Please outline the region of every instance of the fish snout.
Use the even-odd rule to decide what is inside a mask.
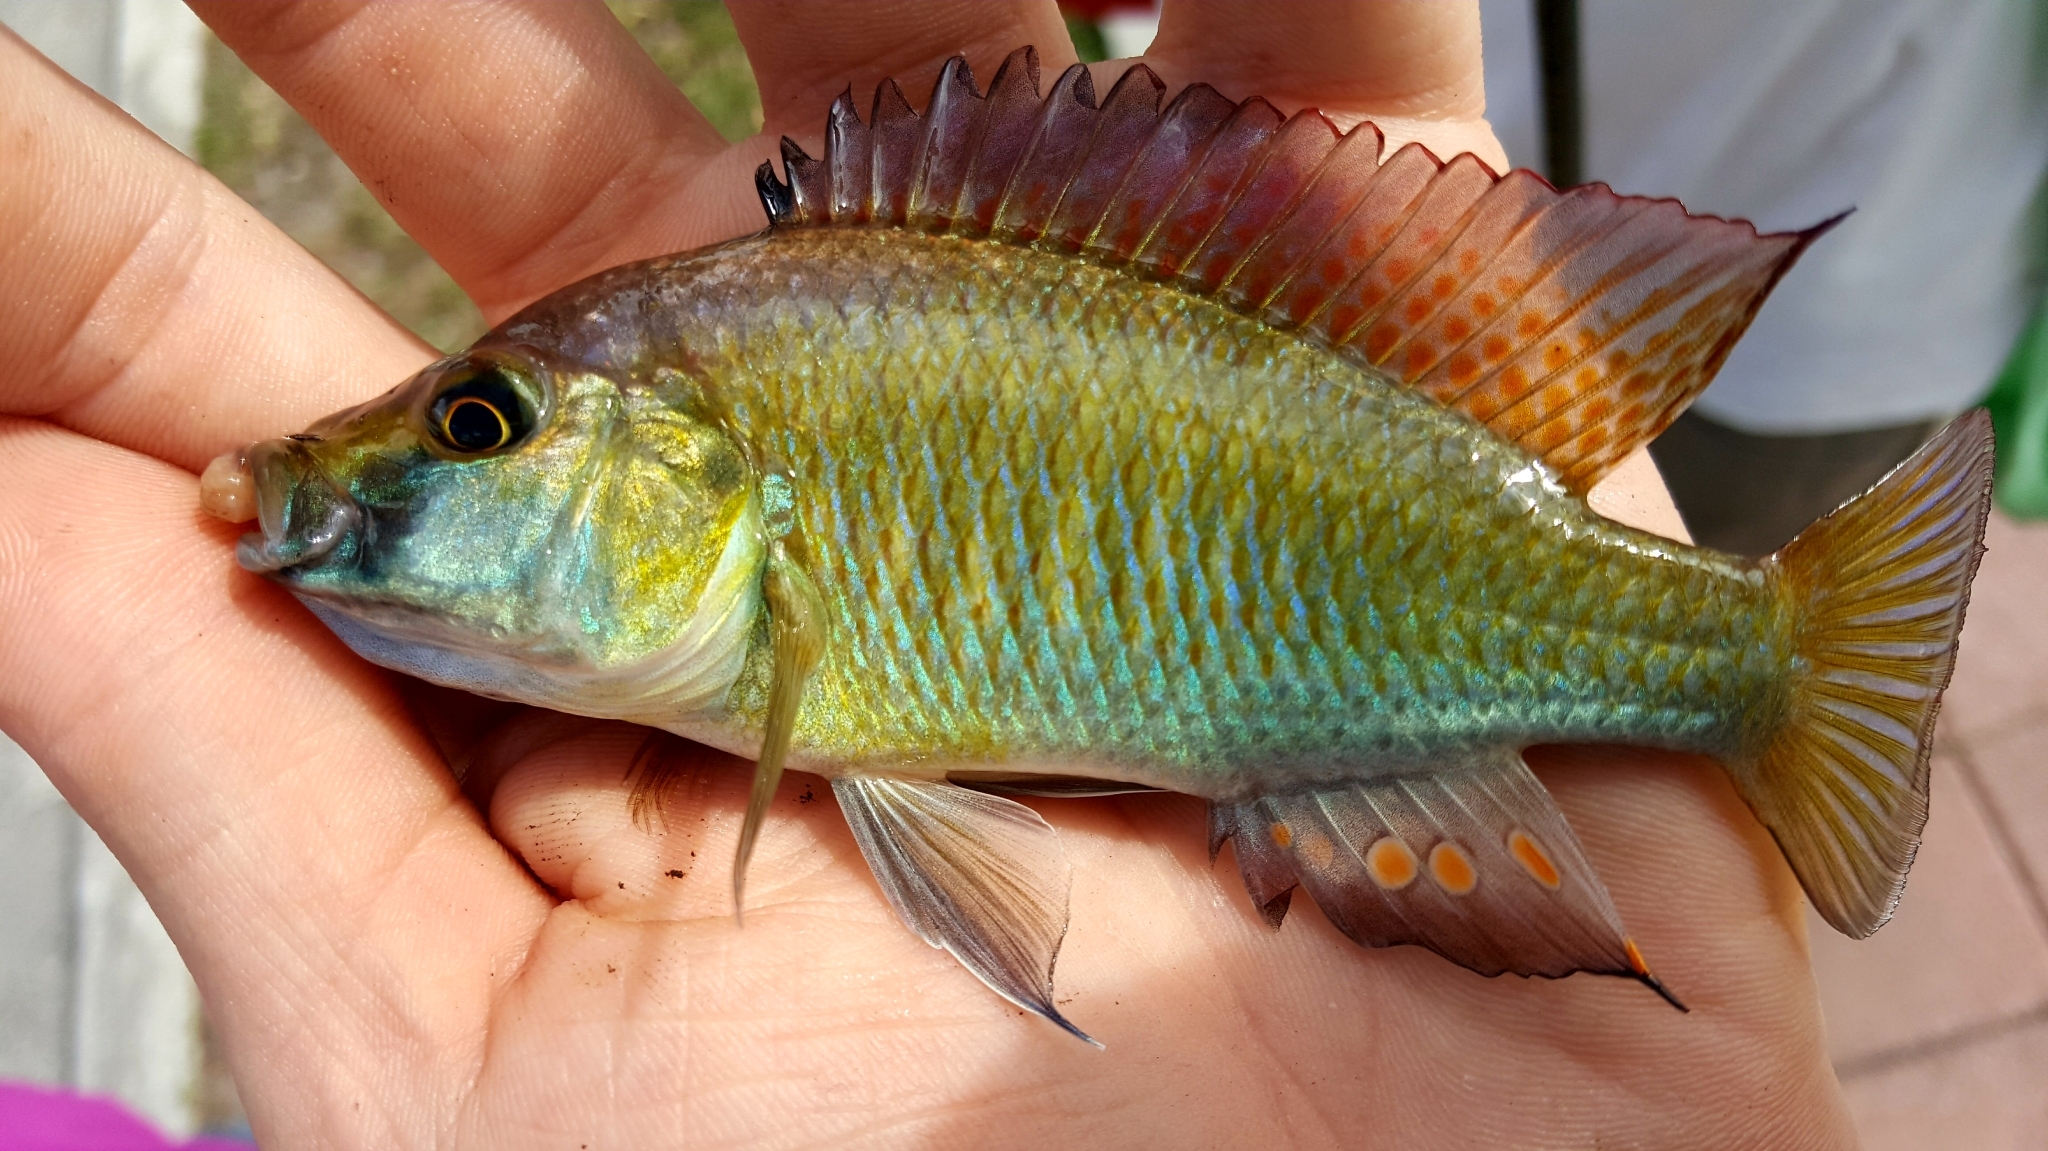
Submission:
[[[237,561],[248,571],[269,574],[305,568],[355,550],[342,545],[353,540],[364,524],[362,512],[356,501],[327,475],[303,444],[290,438],[255,444],[245,454],[244,486],[253,496],[253,508],[260,531],[244,535],[237,547]]]

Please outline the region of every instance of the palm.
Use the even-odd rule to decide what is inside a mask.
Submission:
[[[1805,961],[1797,892],[1771,844],[1709,765],[1559,752],[1544,770],[1661,974],[1696,1010],[1682,1017],[1623,980],[1483,980],[1413,948],[1367,953],[1336,935],[1304,899],[1278,935],[1259,925],[1227,864],[1204,859],[1199,805],[1173,796],[1044,805],[1075,861],[1074,919],[1058,977],[1064,1010],[1110,1047],[1100,1054],[1005,1005],[895,922],[823,788],[787,780],[754,864],[745,928],[733,923],[727,885],[746,773],[701,752],[671,792],[663,830],[632,820],[623,780],[640,732],[522,715],[478,743],[509,711],[401,682],[356,660],[281,592],[231,568],[231,532],[197,517],[193,472],[214,454],[380,392],[431,355],[199,173],[72,89],[12,41],[0,44],[0,300],[0,485],[0,723],[34,753],[137,877],[193,966],[266,1144],[527,1146],[757,1143],[1207,1145],[1256,1140],[1309,1145],[1799,1144],[1845,1139]],[[588,271],[756,228],[749,172],[769,140],[725,148],[595,4],[331,10],[206,6],[222,35],[308,114],[493,318]],[[1155,61],[1171,82],[1197,78],[1397,124],[1443,153],[1497,147],[1476,112],[1476,33],[1465,8],[1322,10],[1313,30],[1297,14],[1212,5],[1172,10]],[[1035,41],[1052,70],[1070,56],[1052,6],[792,4],[736,6],[775,132],[814,140],[831,93],[896,73],[913,89],[963,46],[983,76],[1007,48]],[[1421,66],[1411,45],[1430,37],[1457,50]],[[446,764],[475,762],[467,798]]]

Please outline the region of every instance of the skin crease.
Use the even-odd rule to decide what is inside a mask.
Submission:
[[[729,915],[729,862],[747,785],[746,764],[687,750],[661,833],[630,818],[623,776],[640,731],[525,712],[405,681],[358,661],[280,590],[233,566],[234,529],[197,512],[196,473],[213,455],[380,393],[432,354],[198,170],[8,36],[0,39],[0,693],[0,726],[25,746],[136,877],[196,975],[264,1147],[877,1146],[1825,1147],[1854,1143],[1823,1047],[1796,886],[1773,845],[1711,763],[1607,748],[1532,753],[1659,975],[1694,1008],[1682,1016],[1622,979],[1484,980],[1413,947],[1367,952],[1336,934],[1304,896],[1277,934],[1254,916],[1228,856],[1209,866],[1199,803],[1174,796],[1041,803],[1074,861],[1073,921],[1057,976],[1061,1009],[1109,1046],[1099,1053],[1006,1005],[893,919],[820,780],[786,777],[751,870],[745,929]],[[747,174],[769,142],[724,147],[596,4],[373,5],[308,3],[200,5],[221,36],[301,109],[492,317],[606,265],[754,231],[761,221]],[[1444,155],[1493,140],[1479,115],[1476,11],[1471,4],[1216,5],[1168,3],[1155,63],[1163,75],[1405,124]],[[857,21],[825,1],[734,6],[775,126],[823,114],[825,96],[893,71],[920,102],[941,59],[964,45],[984,83],[1009,47],[1035,40],[1051,76],[1068,57],[1050,4],[875,3]],[[1634,464],[1594,504],[1653,530],[1675,524],[1652,468]],[[464,790],[450,770],[507,720]]]

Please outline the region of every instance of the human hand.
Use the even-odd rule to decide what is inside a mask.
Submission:
[[[0,52],[0,660],[0,724],[30,750],[136,877],[192,966],[265,1146],[1088,1145],[1816,1145],[1849,1139],[1821,1043],[1796,887],[1773,845],[1712,764],[1644,753],[1554,751],[1533,756],[1664,980],[1694,1008],[1683,1017],[1622,979],[1485,980],[1414,947],[1367,952],[1339,936],[1303,898],[1277,935],[1258,921],[1227,860],[1208,865],[1199,804],[1173,796],[1041,804],[1074,861],[1073,924],[1058,971],[1062,1010],[1109,1046],[1099,1053],[1007,1005],[895,921],[823,787],[787,780],[752,864],[746,927],[732,918],[728,868],[749,774],[713,752],[690,752],[661,831],[633,822],[624,776],[641,731],[492,705],[415,684],[361,663],[282,591],[233,567],[233,530],[198,515],[194,472],[214,455],[380,393],[433,355],[202,174],[7,40]],[[894,74],[919,99],[945,56],[964,50],[984,84],[1008,49],[1035,42],[1049,77],[1072,58],[1051,4],[734,4],[765,97],[765,138],[727,148],[596,4],[201,6],[203,16],[311,120],[493,320],[589,271],[757,229],[750,172],[783,132],[817,150],[829,98]],[[1469,4],[1301,6],[1246,3],[1171,5],[1151,59],[1164,78],[1380,122],[1393,139],[1500,158],[1481,115],[1476,15]],[[1640,468],[1613,491],[1670,513]]]

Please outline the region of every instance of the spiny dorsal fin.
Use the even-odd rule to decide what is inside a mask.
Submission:
[[[1261,98],[1232,102],[1204,84],[1185,89],[1162,111],[1163,84],[1142,64],[1129,69],[1099,105],[1087,69],[1070,67],[1041,100],[1035,51],[1014,51],[982,95],[962,57],[945,64],[923,117],[885,80],[863,125],[848,90],[831,107],[822,162],[784,139],[785,183],[764,163],[756,180],[773,226],[875,224],[978,237],[1073,253],[1205,296],[1322,343],[1473,418],[1551,465],[1572,489],[1583,491],[1670,423],[1708,383],[1774,283],[1831,221],[1804,232],[1760,235],[1750,223],[1689,215],[1674,201],[1621,196],[1598,184],[1560,191],[1526,170],[1498,176],[1469,154],[1444,163],[1416,143],[1384,156],[1380,131],[1367,122],[1344,134],[1312,109],[1287,118]]]

